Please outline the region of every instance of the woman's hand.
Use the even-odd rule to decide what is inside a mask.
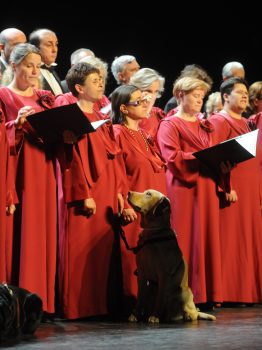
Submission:
[[[6,207],[6,214],[9,215],[13,215],[16,209],[15,205],[13,204],[12,204]]]
[[[124,224],[127,224],[132,222],[136,220],[137,219],[137,215],[133,208],[125,208],[127,209],[123,209],[122,216],[122,218],[124,222]]]
[[[88,198],[83,201],[83,209],[84,213],[85,211],[88,216],[92,215],[96,213],[96,204],[93,198]]]
[[[231,190],[231,192],[230,193],[226,193],[225,195],[226,201],[231,202],[236,202],[238,199],[237,195],[235,190]]]
[[[124,207],[124,201],[123,197],[121,193],[119,193],[117,194],[118,202],[118,211],[119,215],[121,215],[123,211]]]
[[[23,106],[18,112],[17,119],[16,117],[15,124],[17,128],[21,128],[24,123],[26,120],[27,116],[31,115],[35,113],[35,110],[30,106]]]
[[[73,131],[68,130],[64,130],[63,133],[63,142],[66,144],[73,144],[77,142],[78,140],[77,136],[75,135]]]

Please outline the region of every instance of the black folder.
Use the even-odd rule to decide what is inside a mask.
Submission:
[[[50,109],[33,114],[27,117],[27,121],[29,122],[36,132],[38,136],[42,139],[44,143],[52,143],[57,142],[62,140],[62,136],[64,131],[68,130],[73,132],[77,137],[86,133],[90,133],[95,131],[97,127],[92,125],[81,110],[76,103],[68,105],[62,106]],[[102,124],[107,121],[102,120],[100,124]]]
[[[210,168],[215,171],[220,171],[220,163],[223,161],[229,161],[233,164],[239,163],[255,157],[256,155],[256,146],[258,133],[258,129],[222,142],[218,144],[194,153],[192,154],[199,160]]]

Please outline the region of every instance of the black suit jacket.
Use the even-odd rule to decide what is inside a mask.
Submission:
[[[0,72],[3,74],[6,69],[6,67],[0,59]]]
[[[67,84],[66,80],[62,80],[64,81],[61,81],[61,87],[62,85],[63,92],[70,92],[70,91]]]
[[[44,90],[48,90],[51,91],[55,96],[55,94],[48,82],[42,74],[41,73],[42,81],[42,87],[40,87]],[[68,92],[66,91],[65,90],[61,84],[60,78],[59,77],[57,73],[53,70],[51,74],[53,74],[53,75],[55,79],[58,83],[61,88],[63,93]]]

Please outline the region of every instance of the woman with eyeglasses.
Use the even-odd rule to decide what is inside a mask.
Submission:
[[[154,139],[160,122],[165,116],[164,112],[161,108],[154,106],[157,99],[160,97],[164,90],[164,84],[165,80],[159,73],[152,69],[148,68],[142,68],[133,75],[130,80],[130,84],[135,86],[143,92],[143,96],[147,96],[148,101],[147,112],[147,117],[140,121],[139,127],[143,130]]]
[[[154,189],[166,194],[165,173],[165,164],[158,150],[155,146],[152,140],[140,127],[140,122],[147,118],[148,106],[150,102],[140,89],[132,85],[122,85],[113,91],[111,99],[112,107],[112,119],[115,136],[118,144],[122,151],[123,158],[125,165],[125,174],[128,184],[128,190],[130,190],[142,192],[149,188]],[[137,292],[137,279],[134,273],[136,266],[135,255],[126,249],[125,245],[121,242],[123,278],[126,312],[130,313],[134,305]],[[140,219],[130,207],[129,209],[123,209],[123,219],[125,223],[130,225],[125,226],[125,233],[127,241],[130,247],[136,246],[141,229],[140,224]]]

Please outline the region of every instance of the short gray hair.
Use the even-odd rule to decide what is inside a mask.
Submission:
[[[160,85],[160,87],[159,91],[162,93],[164,89],[165,78],[161,76],[158,72],[153,69],[147,68],[142,68],[133,75],[130,80],[129,84],[133,85],[140,89],[142,91],[144,91],[149,88],[150,85],[155,81],[159,81]]]
[[[130,55],[121,55],[123,56],[116,57],[112,63],[111,67],[111,71],[114,77],[118,84],[122,83],[120,82],[118,77],[118,73],[123,71],[126,65],[136,60],[136,59],[134,56]]]

